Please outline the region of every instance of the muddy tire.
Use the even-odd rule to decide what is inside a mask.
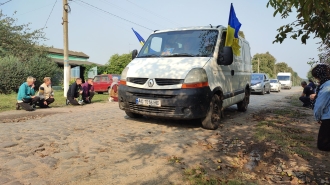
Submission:
[[[207,113],[205,118],[202,119],[202,124],[203,128],[211,130],[213,130],[217,129],[220,123],[221,116],[222,112],[222,101],[219,96],[215,94],[215,96],[214,94],[210,103],[209,109]]]
[[[139,118],[143,117],[143,115],[130,112],[126,111],[125,110],[126,115],[131,118]]]
[[[241,102],[237,103],[237,107],[238,111],[243,112],[247,111],[248,106],[250,98],[250,92],[247,90],[246,90],[244,99],[243,99]]]

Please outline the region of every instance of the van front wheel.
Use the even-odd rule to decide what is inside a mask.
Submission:
[[[217,129],[220,123],[221,114],[222,108],[222,101],[219,96],[215,94],[215,96],[214,94],[210,103],[210,106],[205,118],[202,119],[202,124],[203,128],[213,130]]]

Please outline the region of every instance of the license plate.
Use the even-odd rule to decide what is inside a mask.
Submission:
[[[147,99],[137,98],[136,100],[136,104],[139,105],[146,106],[157,107],[161,107],[161,101],[159,100],[155,100]]]

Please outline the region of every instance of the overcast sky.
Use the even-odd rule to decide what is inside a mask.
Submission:
[[[236,14],[242,24],[241,29],[245,34],[246,39],[250,42],[251,50],[251,54],[270,52],[277,60],[277,62],[286,62],[298,73],[300,77],[305,78],[310,67],[306,62],[311,58],[317,58],[318,39],[309,39],[307,45],[301,44],[300,40],[287,39],[281,44],[271,44],[277,33],[276,31],[280,26],[295,20],[295,15],[283,20],[278,16],[274,18],[273,15],[274,9],[266,7],[267,0],[244,1],[240,0],[225,1],[213,0],[138,0],[76,0],[69,1],[71,9],[69,16],[69,49],[75,51],[80,51],[85,53],[90,56],[90,61],[93,62],[103,64],[109,60],[110,56],[116,53],[126,53],[134,49],[140,49],[141,46],[131,29],[132,27],[146,40],[151,33],[155,30],[171,28],[192,26],[221,25],[227,26],[231,1],[234,6]],[[49,15],[50,15],[45,31],[48,41],[44,44],[58,48],[63,48],[62,7],[62,0],[18,0],[13,0],[0,7],[4,14],[12,16],[15,11],[17,11],[13,17],[18,18],[18,24],[31,23],[31,28],[36,29],[43,28]],[[107,12],[96,9],[82,2],[88,3]],[[50,14],[52,7],[56,1],[54,9],[51,15]],[[0,0],[1,4],[8,0]]]

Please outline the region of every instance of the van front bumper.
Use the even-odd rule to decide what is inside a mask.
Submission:
[[[213,94],[209,87],[198,88],[192,89],[177,89],[159,90],[143,89],[120,85],[118,93],[119,108],[126,111],[143,115],[158,117],[170,118],[181,119],[194,119],[201,118],[205,117],[209,107],[211,99]],[[161,107],[155,107],[139,105],[136,104],[136,99],[139,98],[154,100],[161,100]]]

